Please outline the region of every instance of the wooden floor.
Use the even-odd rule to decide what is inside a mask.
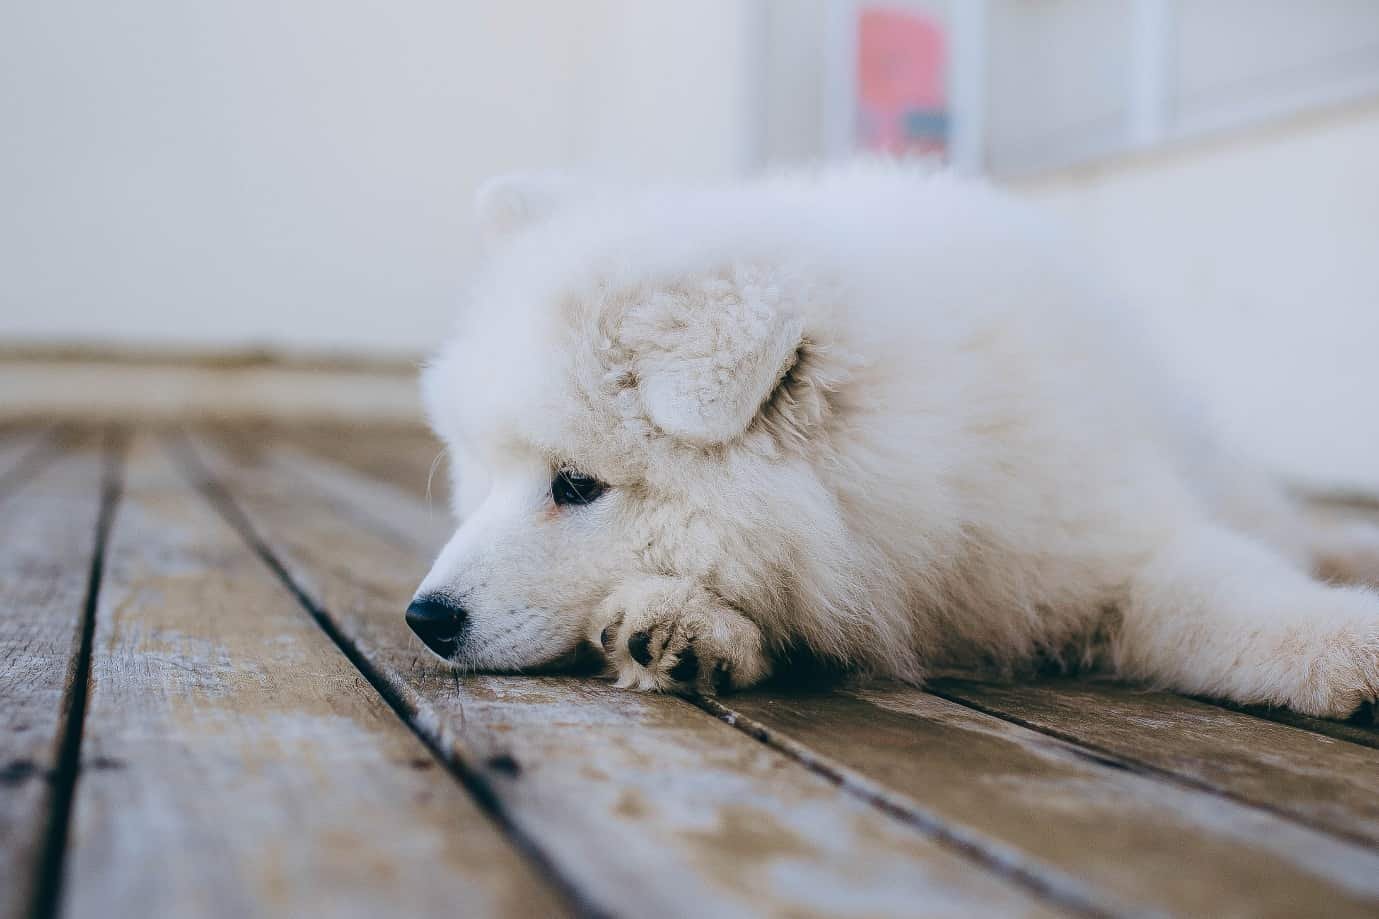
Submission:
[[[434,444],[413,430],[66,430],[8,427],[0,441],[0,916],[559,916],[986,916],[990,915],[1379,916],[1379,731],[1370,723],[1324,723],[1089,682],[1054,680],[1012,687],[950,680],[922,692],[887,685],[727,696],[718,702],[629,694],[584,678],[455,675],[424,652],[404,627],[402,611],[448,527],[443,498],[426,498]]]

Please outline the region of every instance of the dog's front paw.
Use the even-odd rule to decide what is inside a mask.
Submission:
[[[626,584],[608,598],[603,607],[598,638],[617,675],[617,687],[705,695],[752,686],[771,673],[761,630],[749,619],[693,583],[682,579],[658,578]]]
[[[1355,713],[1362,705],[1379,700],[1379,623],[1353,633],[1349,630],[1331,641],[1328,648],[1307,667],[1290,706],[1301,713],[1317,717],[1343,719]]]

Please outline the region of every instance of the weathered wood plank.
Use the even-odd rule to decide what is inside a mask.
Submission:
[[[0,917],[25,915],[39,897],[46,842],[55,807],[68,712],[72,706],[85,611],[103,489],[104,454],[95,439],[67,443],[65,450],[50,455],[50,462],[0,501],[0,868]]]
[[[1263,719],[1288,725],[1347,742],[1379,749],[1379,705],[1371,703],[1347,721],[1335,721],[1310,717],[1280,708],[1257,706],[1232,706],[1217,702],[1216,704]]]
[[[0,431],[0,497],[22,485],[23,481],[43,466],[56,446],[54,432],[45,427],[26,425]]]
[[[0,420],[0,450],[6,449],[9,445],[22,441],[30,442],[52,431],[54,426],[51,422],[35,420]]]
[[[425,429],[413,427],[380,428],[376,425],[360,426],[329,426],[275,428],[264,433],[276,443],[292,445],[354,470],[370,478],[388,482],[432,503],[444,512],[447,508],[449,483],[442,444]]]
[[[860,793],[873,794],[922,820],[946,824],[972,845],[1017,860],[1061,889],[1073,888],[1112,913],[1147,911],[1179,915],[1246,916],[1348,915],[1373,917],[1379,909],[1379,853],[1212,794],[1124,769],[1080,747],[910,688],[873,688],[784,697],[748,693],[721,701],[740,724],[771,736],[804,758],[821,757]]]
[[[774,915],[901,915],[1040,914],[1051,909],[1026,892],[857,800],[841,795],[831,783],[674,697],[628,695],[598,681],[561,678],[458,676],[421,650],[403,626],[401,612],[429,561],[427,550],[398,541],[397,532],[426,532],[430,518],[421,502],[400,502],[393,512],[393,533],[383,534],[338,501],[342,481],[334,479],[335,497],[323,497],[312,478],[286,471],[271,455],[231,457],[203,442],[197,448],[274,556],[387,686],[397,704],[478,784],[490,790],[495,805],[569,880],[601,908],[627,915],[701,916]],[[354,477],[359,505],[374,505],[373,482]],[[299,456],[291,468],[303,472]]]
[[[1379,845],[1379,751],[1175,695],[1086,680],[1059,679],[1013,686],[954,680],[937,681],[932,688],[941,695],[1138,765],[1172,774],[1200,786],[1284,813],[1311,825],[1369,844]]]
[[[148,438],[131,447],[125,492],[111,529],[92,645],[91,681],[66,875],[65,916],[202,916],[557,915],[565,912],[557,897],[248,546],[173,466],[164,450]]]
[[[319,493],[332,497],[352,514],[369,521],[376,530],[389,534],[405,546],[421,546],[427,555],[439,549],[454,531],[454,521],[447,503],[433,499],[419,498],[410,490],[396,484],[392,480],[365,476],[367,487],[360,488],[361,476],[356,470],[328,458],[311,454],[292,445],[279,445],[275,443],[271,454],[274,465],[285,474],[310,480]],[[425,512],[398,515],[399,506],[413,510],[423,507]]]

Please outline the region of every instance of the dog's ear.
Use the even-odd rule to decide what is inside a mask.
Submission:
[[[759,414],[767,410],[778,390],[787,383],[804,349],[803,319],[780,309],[764,289],[717,280],[696,291],[659,294],[627,316],[622,329],[623,342],[633,349],[638,390],[649,419],[664,432],[693,444],[704,445],[723,444],[743,434]]]
[[[495,177],[482,184],[476,192],[474,201],[475,219],[486,242],[491,243],[499,242],[547,218],[558,211],[573,195],[575,184],[568,176],[553,172],[513,174]]]

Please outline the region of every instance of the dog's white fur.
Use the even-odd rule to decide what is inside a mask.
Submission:
[[[623,686],[677,690],[750,686],[795,653],[916,682],[934,665],[1011,665],[1044,656],[1106,663],[1126,677],[1188,692],[1339,717],[1379,693],[1379,594],[1313,579],[1318,564],[1379,560],[1376,531],[1322,532],[1272,479],[1219,448],[1140,352],[1113,300],[1067,246],[1022,207],[978,183],[875,164],[730,188],[616,192],[544,178],[496,180],[479,194],[478,215],[493,249],[456,334],[423,376],[429,416],[449,447],[459,527],[418,592],[462,604],[470,620],[455,662],[471,668],[524,669],[557,660],[583,639],[603,639]],[[550,496],[553,472],[571,466],[610,486],[593,504],[557,507]],[[640,632],[643,651],[634,659],[628,643]]]

